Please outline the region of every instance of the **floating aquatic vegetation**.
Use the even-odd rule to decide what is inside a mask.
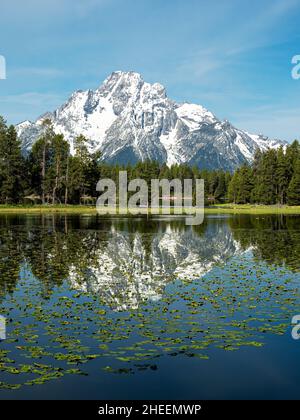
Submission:
[[[244,253],[231,243],[221,247],[220,254],[211,255],[212,248],[200,250],[197,248],[200,243],[193,235],[189,236],[191,242],[194,240],[192,250],[198,249],[199,261],[210,269],[199,272],[199,277],[181,272],[174,275],[175,254],[177,251],[173,249],[173,257],[162,246],[150,249],[158,241],[157,235],[151,241],[147,232],[147,249],[141,258],[151,255],[151,264],[145,261],[140,284],[135,270],[140,263],[137,257],[128,258],[135,246],[143,246],[143,233],[137,242],[133,234],[122,234],[126,265],[123,265],[122,275],[107,262],[104,271],[99,272],[99,249],[110,237],[108,232],[59,232],[49,238],[38,229],[29,232],[19,229],[15,236],[2,233],[0,236],[6,244],[0,251],[0,271],[1,271],[0,295],[2,300],[0,313],[7,318],[8,339],[0,343],[0,389],[16,390],[24,386],[41,385],[68,375],[90,375],[89,366],[93,366],[95,374],[110,374],[130,375],[141,372],[155,373],[159,369],[160,358],[184,357],[199,359],[200,364],[211,357],[212,349],[226,352],[239,351],[242,348],[252,348],[258,351],[264,345],[266,334],[285,334],[296,305],[300,305],[299,273],[281,264],[275,264],[258,259],[253,250]],[[103,276],[112,269],[110,283],[106,285],[101,277],[98,285],[96,274]],[[13,267],[6,269],[8,255],[13,252]],[[144,279],[147,268],[154,275],[150,282]],[[159,261],[160,270],[154,271],[154,257]],[[38,253],[42,242],[45,251],[42,259]],[[133,235],[133,240],[130,242],[128,235]],[[180,263],[188,258],[188,253]],[[147,290],[142,288],[147,284]]]

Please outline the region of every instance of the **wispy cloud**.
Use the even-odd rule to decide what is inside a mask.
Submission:
[[[65,71],[56,68],[38,67],[20,67],[13,69],[15,68],[10,69],[10,77],[19,76],[32,76],[51,78],[65,75]]]
[[[254,109],[237,113],[233,119],[234,124],[239,127],[257,133],[262,133],[271,137],[289,141],[295,140],[296,138],[300,140],[300,107],[292,108],[293,107],[283,108],[276,106],[262,106]]]
[[[205,40],[206,44],[205,48],[196,49],[192,52],[188,52],[177,67],[175,73],[178,78],[182,77],[187,74],[196,80],[203,83],[207,83],[208,79],[212,80],[215,76],[211,74],[218,71],[218,77],[222,76],[228,67],[237,62],[239,55],[265,47],[276,42],[276,32],[271,30],[288,14],[293,13],[294,9],[300,6],[300,0],[288,0],[284,1],[278,0],[274,2],[268,2],[267,7],[263,6],[259,13],[253,13],[249,15],[246,21],[242,18],[230,25],[232,8],[228,8],[227,13],[223,18],[228,21],[228,26],[222,31],[222,35],[216,39],[215,36]],[[237,6],[241,5],[239,0]]]
[[[51,104],[55,104],[58,101],[62,100],[62,95],[53,93],[45,93],[31,92],[15,95],[6,95],[0,97],[0,103],[12,103],[16,104],[29,105],[38,106],[43,105],[47,106]]]
[[[26,119],[33,120],[45,112],[52,111],[54,110],[64,102],[66,98],[63,94],[51,93],[27,92],[29,93],[25,93],[12,95],[0,95],[0,115],[9,116],[9,123],[18,123]]]

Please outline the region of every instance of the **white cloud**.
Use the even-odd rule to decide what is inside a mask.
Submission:
[[[271,137],[289,141],[293,141],[296,137],[300,140],[300,107],[292,108],[284,108],[268,106],[258,107],[256,109],[236,114],[232,121],[236,126],[254,133],[262,133]]]
[[[66,97],[60,94],[52,93],[48,93],[29,92],[25,93],[12,95],[0,95],[0,115],[9,116],[9,120],[8,123],[13,124],[18,123],[26,119],[34,120],[44,112],[53,111],[65,101]]]
[[[294,8],[299,6],[299,0],[278,0],[262,6],[259,11],[254,9],[247,18],[247,20],[243,20],[243,13],[232,25],[232,8],[236,2],[229,2],[230,6],[224,13],[224,20],[228,21],[228,25],[222,30],[217,38],[213,36],[205,39],[205,48],[201,48],[187,53],[175,70],[175,78],[180,79],[186,75],[203,84],[209,81],[213,82],[215,78],[215,74],[223,78],[228,67],[238,61],[238,56],[249,51],[265,47],[276,42],[276,31],[274,30],[282,18],[286,15],[293,12]]]
[[[0,103],[10,103],[26,105],[31,105],[36,106],[47,105],[55,103],[58,101],[62,100],[62,95],[51,93],[28,92],[28,93],[19,94],[15,95],[2,95],[0,98]]]
[[[26,76],[33,76],[44,77],[49,78],[62,76],[66,73],[60,69],[48,67],[50,68],[44,67],[18,67],[20,68],[10,69],[10,77],[15,76],[23,75]]]

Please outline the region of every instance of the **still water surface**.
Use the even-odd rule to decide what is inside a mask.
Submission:
[[[149,399],[300,398],[300,342],[291,338],[291,318],[300,312],[300,218],[296,216],[209,216],[201,226],[186,227],[183,218],[101,218],[97,216],[0,216],[0,313],[7,319],[7,339],[0,342],[0,398]]]

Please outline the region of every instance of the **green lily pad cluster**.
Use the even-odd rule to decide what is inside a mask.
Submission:
[[[217,258],[213,267],[207,267],[206,274],[193,278],[183,273],[175,274],[171,260],[169,273],[165,266],[166,282],[160,282],[162,275],[153,278],[153,283],[158,282],[155,298],[150,294],[149,299],[139,298],[133,307],[131,290],[136,290],[136,277],[125,266],[122,281],[126,278],[126,289],[119,281],[120,269],[111,272],[112,285],[108,299],[104,285],[90,291],[87,286],[89,276],[95,276],[99,253],[99,242],[104,243],[110,235],[107,229],[72,229],[73,225],[53,226],[47,218],[42,229],[36,221],[26,220],[29,226],[10,225],[0,229],[1,246],[0,251],[0,314],[7,318],[7,339],[0,343],[0,389],[16,391],[23,387],[40,385],[70,376],[99,375],[131,375],[145,372],[154,374],[159,370],[161,358],[187,357],[199,359],[199,363],[205,363],[215,351],[233,352],[246,347],[258,350],[265,344],[267,336],[271,334],[281,335],[289,334],[291,317],[298,312],[300,302],[299,285],[299,272],[278,261],[278,254],[275,263],[269,259],[263,260],[256,249],[237,253],[224,262]],[[148,232],[140,232],[148,253],[154,240]],[[131,261],[132,266],[140,263],[137,259]],[[204,235],[206,231],[202,228],[197,234]],[[184,229],[180,224],[175,229]],[[77,277],[74,285],[74,271]]]
[[[178,279],[167,286],[164,296],[158,302],[145,302],[136,310],[117,312],[104,305],[95,295],[71,290],[67,281],[44,297],[40,282],[31,273],[29,267],[24,267],[22,276],[14,293],[6,296],[2,304],[1,314],[8,318],[8,339],[0,344],[0,365],[1,377],[0,388],[16,390],[22,386],[40,385],[67,375],[87,375],[90,370],[85,368],[92,363],[98,373],[133,374],[139,371],[156,371],[159,367],[158,359],[162,357],[193,357],[205,360],[209,358],[212,346],[223,351],[235,351],[244,346],[259,347],[264,345],[265,334],[284,334],[290,326],[290,314],[295,313],[295,306],[299,304],[298,276],[282,267],[271,267],[262,262],[254,266],[251,254],[231,259],[225,266],[218,266],[199,280]]]

